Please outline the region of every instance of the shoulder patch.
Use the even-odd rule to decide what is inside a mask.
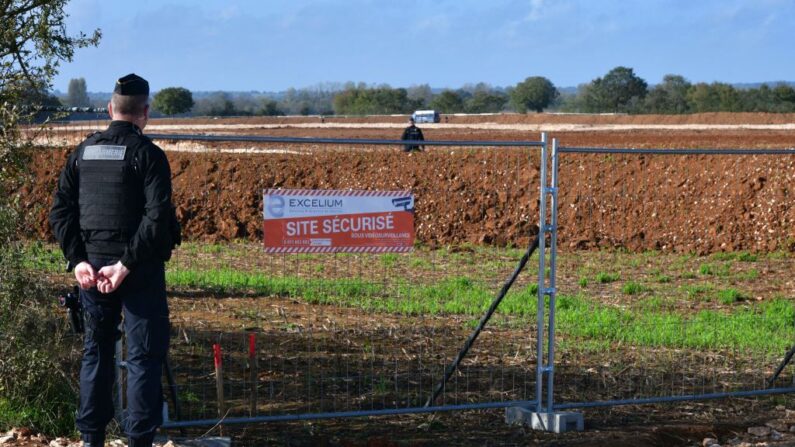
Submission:
[[[92,145],[84,147],[82,159],[85,160],[108,160],[119,161],[124,160],[127,147],[125,146],[111,145]]]

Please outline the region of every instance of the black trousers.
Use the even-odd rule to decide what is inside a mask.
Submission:
[[[115,344],[121,335],[118,328],[121,321],[126,335],[127,407],[125,431],[130,439],[149,440],[162,423],[163,395],[161,381],[164,360],[169,346],[169,331],[168,308],[165,289],[165,271],[163,262],[149,262],[139,266],[130,272],[117,290],[109,294],[102,294],[95,288],[80,291],[85,313],[85,334],[83,355],[80,374],[80,399],[77,421],[77,426],[86,441],[104,439],[106,425],[112,420],[114,413],[112,398],[115,369]],[[101,267],[115,263],[117,259],[89,255],[89,261],[98,272]]]

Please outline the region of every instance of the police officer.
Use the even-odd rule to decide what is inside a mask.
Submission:
[[[405,128],[401,137],[401,140],[418,141],[424,141],[424,137],[421,129],[416,126],[414,120],[411,116],[408,121],[409,126]],[[404,152],[420,151],[422,147],[418,145],[412,145],[408,144],[404,146]]]
[[[170,167],[164,152],[142,133],[149,116],[149,86],[147,81],[133,73],[118,79],[108,108],[112,121],[107,130],[90,135],[69,157],[60,177],[50,217],[53,230],[81,288],[80,295],[85,311],[85,340],[80,375],[80,400],[76,424],[86,446],[100,446],[104,444],[106,426],[113,416],[112,390],[114,381],[115,345],[121,334],[117,329],[122,320],[127,339],[127,409],[125,430],[131,447],[151,446],[156,429],[162,424],[162,399],[161,374],[169,343],[168,307],[166,299],[164,262],[169,259],[174,245],[179,243],[179,227],[173,211]]]

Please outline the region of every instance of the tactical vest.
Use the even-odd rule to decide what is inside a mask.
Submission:
[[[116,234],[116,242],[128,242],[137,229],[143,214],[144,201],[142,181],[138,172],[139,168],[135,151],[125,146],[106,144],[87,144],[80,151],[77,159],[79,182],[79,222],[81,230],[85,233],[100,231]]]
[[[418,128],[416,127],[410,127],[408,130],[407,139],[410,140],[419,140],[419,137],[420,133]]]

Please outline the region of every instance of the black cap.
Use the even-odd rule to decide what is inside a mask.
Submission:
[[[114,93],[124,96],[141,95],[149,95],[149,85],[146,80],[135,74],[131,73],[117,80],[114,90]]]

